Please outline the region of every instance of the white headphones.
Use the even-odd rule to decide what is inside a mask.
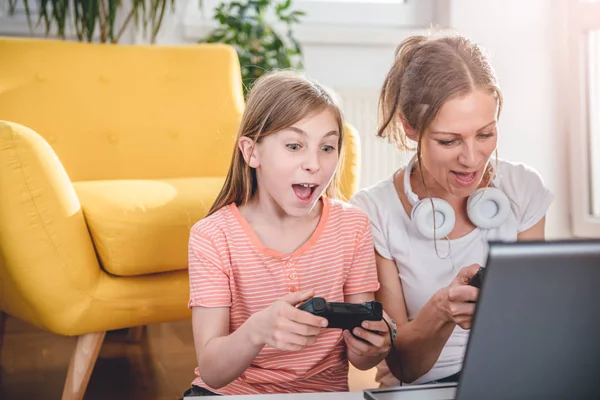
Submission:
[[[404,178],[404,190],[409,202],[412,206],[411,219],[419,232],[429,239],[437,239],[444,238],[450,234],[455,224],[455,213],[451,205],[444,200],[437,198],[427,198],[420,200],[412,190],[410,182],[410,178],[416,157],[413,157],[406,168]],[[470,220],[479,228],[490,229],[500,226],[510,214],[510,205],[508,197],[496,187],[479,188],[470,195],[467,204],[467,213]],[[495,174],[492,185],[497,186],[497,177]],[[435,230],[434,227],[434,210],[435,212]]]

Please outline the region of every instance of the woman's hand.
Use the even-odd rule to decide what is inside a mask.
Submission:
[[[463,329],[470,329],[473,315],[475,310],[475,302],[479,294],[479,289],[472,286],[468,285],[469,280],[475,275],[481,266],[477,264],[462,268],[452,282],[448,286],[441,289],[437,292],[438,297],[437,306],[447,317],[447,319],[452,321]]]

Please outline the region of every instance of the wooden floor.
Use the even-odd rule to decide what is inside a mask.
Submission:
[[[150,325],[138,343],[127,343],[127,331],[108,332],[93,371],[85,398],[87,400],[179,400],[194,378],[193,370],[196,363],[190,321]],[[70,358],[75,345],[75,338],[57,336],[10,317],[6,321],[4,338],[0,355],[0,400],[25,400],[60,399]],[[350,376],[350,390],[357,391],[374,386],[374,370],[363,372],[351,369]]]

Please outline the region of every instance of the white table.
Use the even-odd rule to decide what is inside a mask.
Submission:
[[[378,389],[374,395],[376,400],[444,400],[453,399],[456,393],[457,384],[435,384],[408,386],[398,388]],[[285,394],[251,395],[237,396],[219,396],[187,397],[183,400],[199,400],[203,399],[224,400],[318,400],[322,399],[327,400],[367,400],[372,398],[370,397],[366,398],[364,392],[317,392],[319,393]]]
[[[200,400],[204,399],[223,400],[301,400],[314,400],[318,399],[331,400],[364,400],[364,396],[363,392],[318,392],[320,393],[284,394],[272,394],[254,395],[232,396],[214,396],[192,397],[185,397],[184,400]]]

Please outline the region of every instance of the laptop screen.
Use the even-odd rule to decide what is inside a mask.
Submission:
[[[486,272],[478,301],[457,393],[457,400],[524,398],[535,399],[600,398],[600,240],[586,241],[491,243]]]

